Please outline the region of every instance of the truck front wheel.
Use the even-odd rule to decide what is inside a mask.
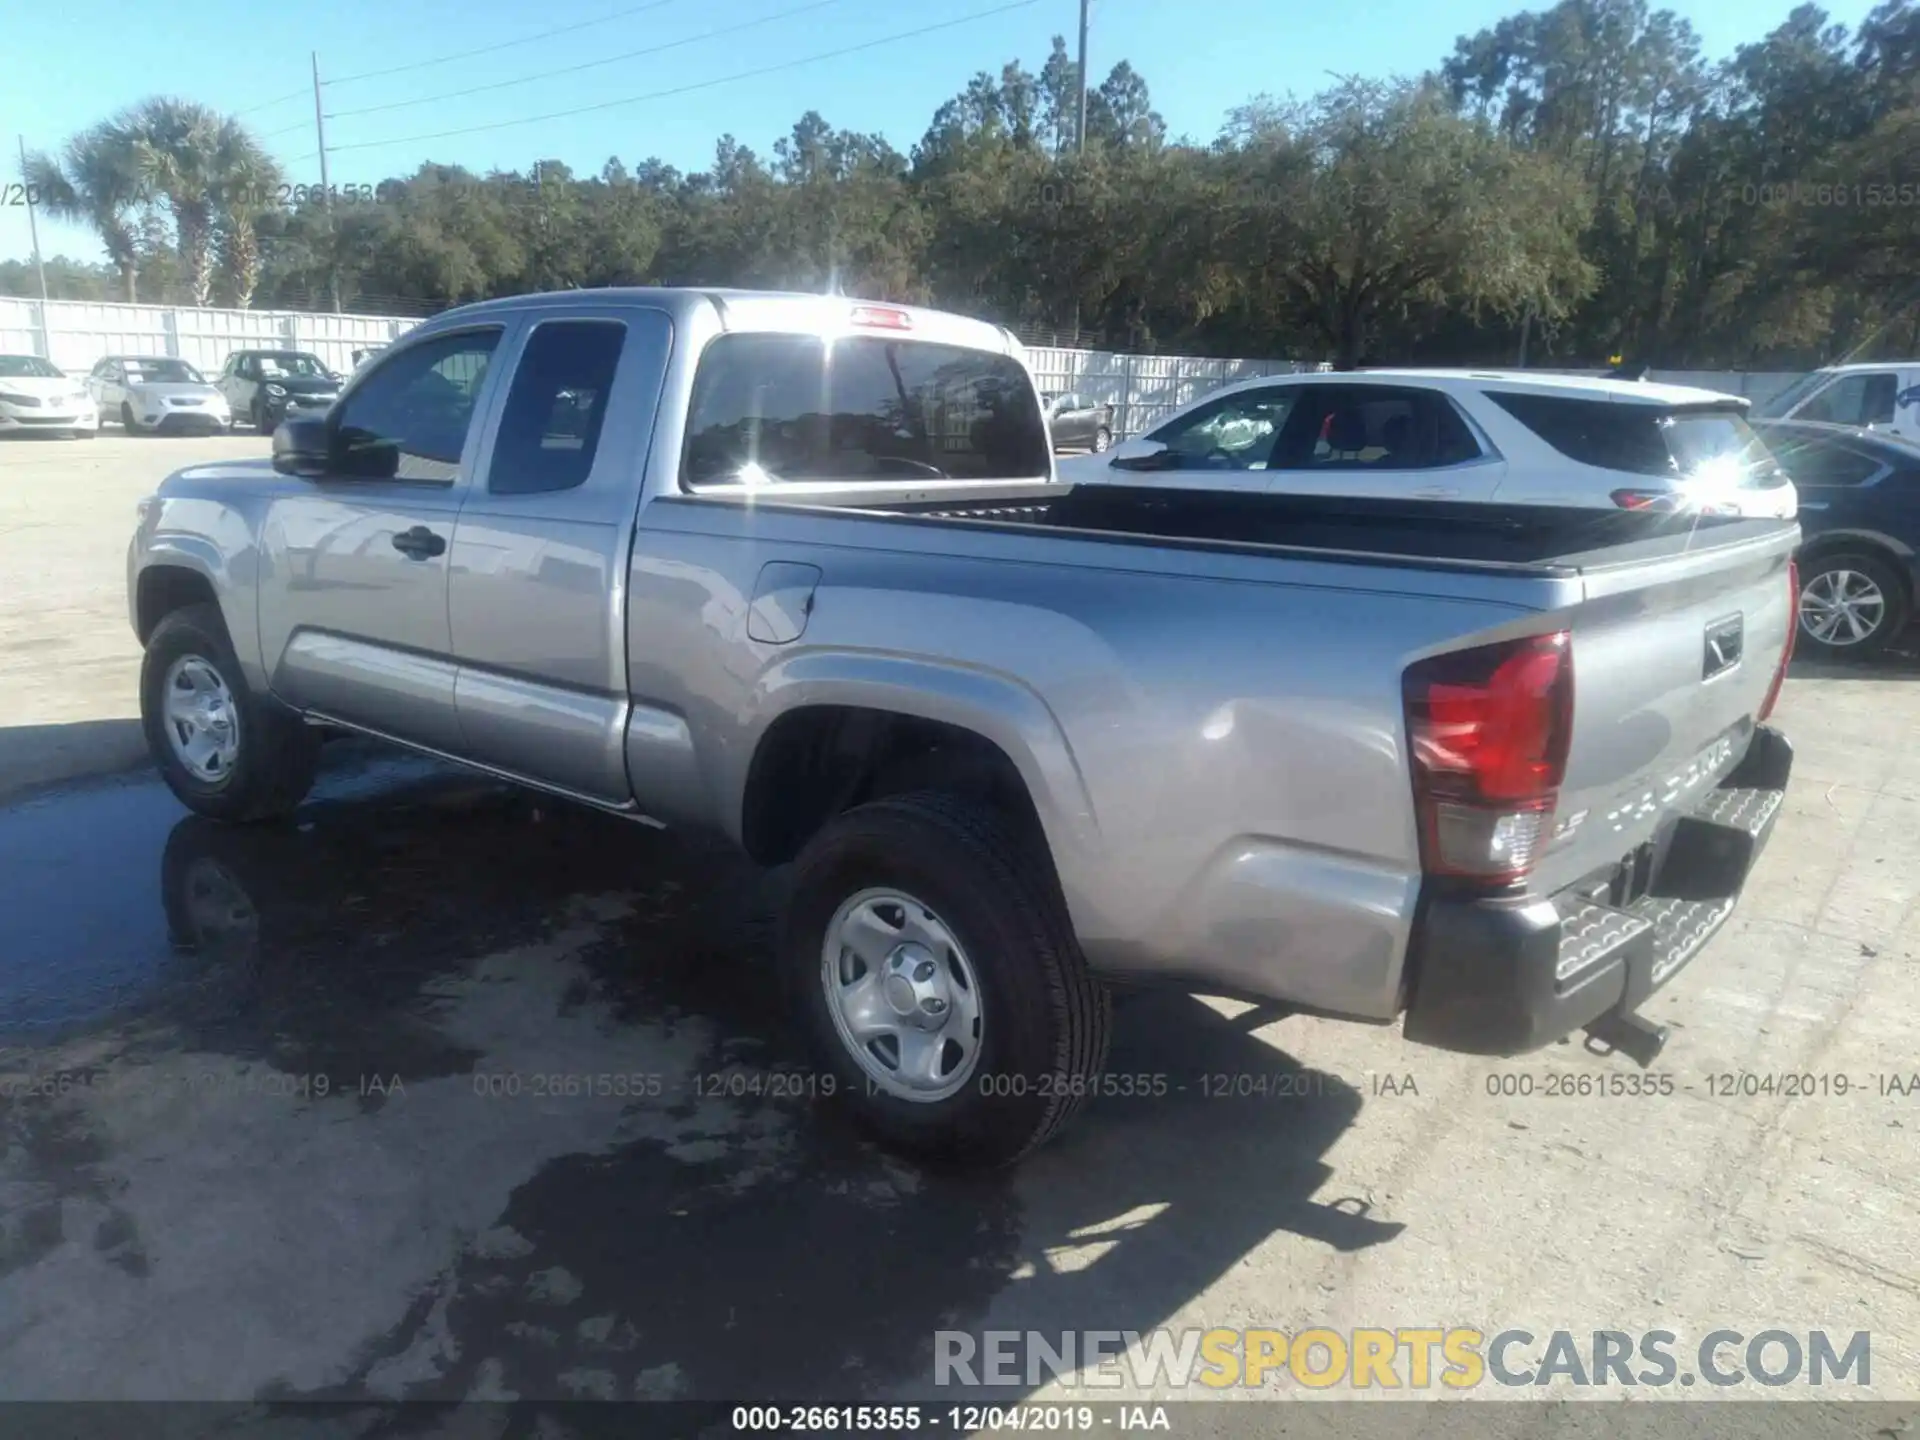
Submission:
[[[151,755],[170,789],[190,810],[219,820],[240,821],[274,818],[293,812],[311,788],[318,762],[319,736],[299,718],[250,690],[234,653],[218,605],[202,603],[175,610],[160,621],[148,639],[141,677],[141,719]]]
[[[1047,862],[994,811],[943,792],[894,796],[849,810],[823,828],[797,861],[780,951],[809,1039],[856,1119],[882,1142],[925,1158],[978,1166],[1010,1164],[1052,1136],[1096,1092],[1109,1038],[1111,1003],[1105,988],[1086,970]]]

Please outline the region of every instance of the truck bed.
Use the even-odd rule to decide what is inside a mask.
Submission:
[[[1502,570],[1569,576],[1750,540],[1784,530],[1793,521],[1680,515],[1661,512],[1158,489],[1153,487],[1024,485],[970,494],[966,498],[861,496],[855,505],[835,496],[834,507],[947,522],[1078,531],[1102,538],[1278,550],[1306,558],[1455,569]]]
[[[863,653],[922,653],[935,635],[943,656],[987,614],[1003,629],[966,660],[975,671],[1022,675],[1044,697],[1059,675],[1109,674],[1115,686],[1163,666],[1210,707],[1170,727],[1182,735],[1243,702],[1289,718],[1262,753],[1278,758],[1324,750],[1331,716],[1368,715],[1367,735],[1399,735],[1402,672],[1422,656],[1531,633],[1570,632],[1579,698],[1561,803],[1568,820],[1533,875],[1547,894],[1621,861],[1674,818],[1680,789],[1717,783],[1746,750],[1792,624],[1787,565],[1799,533],[1792,520],[1544,507],[1045,484],[943,487],[921,483],[871,489],[846,486],[755,496],[743,526],[741,497],[674,497],[655,503],[650,523],[755,537],[756,553],[816,562],[825,576],[820,613],[858,618]],[[1327,793],[1285,825],[1248,814],[1247,831],[1325,845],[1324,811],[1347,802]],[[1376,807],[1405,785],[1404,761],[1389,742],[1392,776],[1373,777]],[[1383,835],[1335,842],[1376,857],[1394,848]],[[898,636],[880,622],[912,614],[923,618]],[[860,597],[856,611],[835,602],[840,585]],[[1169,648],[1146,660],[1140,635]]]

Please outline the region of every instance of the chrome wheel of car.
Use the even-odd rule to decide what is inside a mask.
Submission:
[[[174,756],[195,779],[211,783],[226,779],[233,772],[241,741],[239,710],[231,690],[214,665],[197,655],[183,655],[168,668],[163,687],[165,732]]]
[[[849,1053],[876,1089],[908,1101],[934,1104],[961,1092],[975,1071],[980,1051],[984,1016],[976,973],[951,931],[926,905],[909,895],[890,889],[863,889],[844,901],[827,926],[821,957],[821,978],[835,1030]]]
[[[1093,453],[1102,453],[1108,448],[1111,442],[1111,433],[1105,429],[1095,431],[1092,444]]]
[[[1799,604],[1799,621],[1811,637],[1827,646],[1841,648],[1862,643],[1876,634],[1886,618],[1886,597],[1874,579],[1857,570],[1838,568],[1817,574],[1804,585]]]

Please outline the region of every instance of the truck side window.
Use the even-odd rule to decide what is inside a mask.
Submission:
[[[584,483],[592,470],[610,391],[624,343],[627,328],[616,321],[545,321],[534,330],[521,357],[503,413],[488,474],[488,491],[497,494],[526,494],[568,490]]]
[[[406,348],[372,371],[341,408],[336,426],[337,464],[341,473],[362,478],[383,478],[446,483],[455,479],[487,363],[502,334],[498,328],[445,334]]]

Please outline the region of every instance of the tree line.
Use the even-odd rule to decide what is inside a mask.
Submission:
[[[1563,0],[1464,37],[1432,72],[1393,81],[1346,79],[1307,99],[1250,98],[1210,142],[1170,138],[1143,76],[1123,61],[1088,96],[1085,143],[1076,134],[1075,66],[1060,36],[1037,73],[1013,60],[942,104],[910,152],[807,112],[765,157],[724,135],[708,168],[685,173],[656,159],[580,175],[558,160],[479,176],[446,164],[320,193],[289,185],[241,125],[193,102],[154,99],[74,137],[59,153],[30,156],[23,177],[47,209],[93,227],[110,263],[51,262],[48,285],[71,297],[425,313],[457,302],[531,290],[623,284],[700,284],[792,288],[934,304],[983,315],[1037,335],[1120,347],[1361,362],[1599,364],[1614,356],[1668,368],[1797,368],[1841,357],[1920,349],[1920,2],[1885,0],[1853,31],[1810,4],[1727,59],[1709,63],[1687,21],[1637,0]],[[33,293],[30,266],[0,264],[0,292]]]

